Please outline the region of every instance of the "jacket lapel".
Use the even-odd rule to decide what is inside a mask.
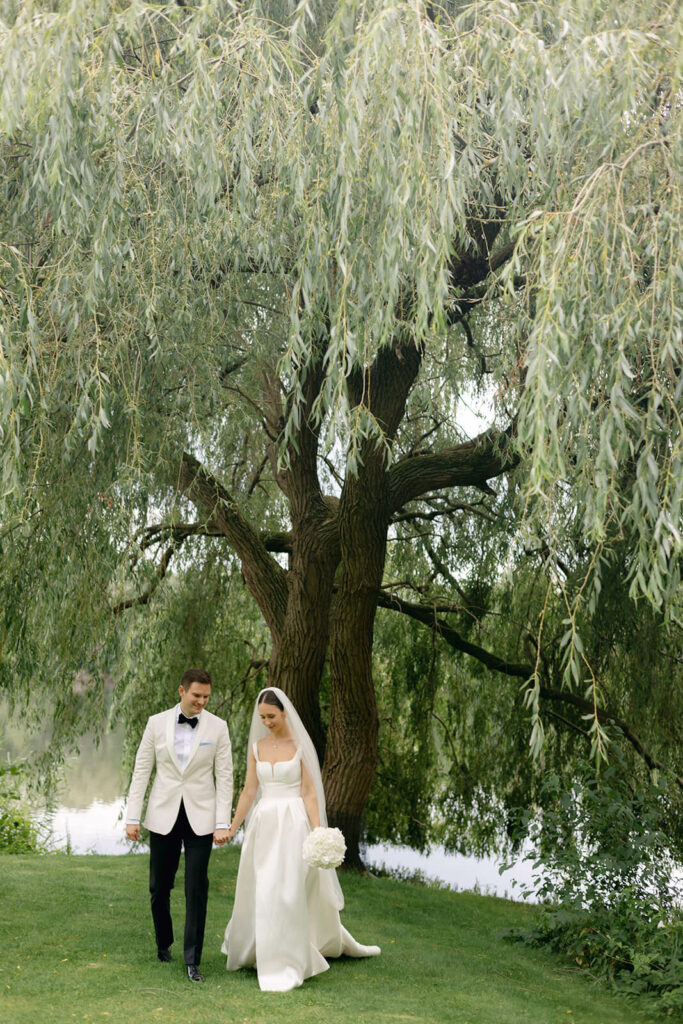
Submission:
[[[175,752],[175,735],[176,713],[176,709],[174,708],[168,711],[168,719],[166,725],[166,743],[172,760],[179,772],[182,771]],[[198,727],[195,731],[200,731]]]

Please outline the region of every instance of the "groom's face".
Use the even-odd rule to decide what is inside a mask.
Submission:
[[[207,706],[211,691],[211,684],[192,681],[186,690],[182,685],[179,688],[181,710],[184,715],[191,717],[200,713]]]

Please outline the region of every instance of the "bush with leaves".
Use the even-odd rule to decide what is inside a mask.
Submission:
[[[0,767],[0,854],[18,854],[44,852],[45,844],[35,823],[19,791],[18,778],[23,770],[22,764],[10,763]]]
[[[683,885],[676,878],[676,866],[662,827],[665,811],[661,779],[634,780],[615,747],[610,763],[596,772],[595,765],[584,764],[571,790],[562,792],[557,775],[550,774],[545,786],[551,807],[538,816],[528,810],[521,814],[517,838],[532,844],[535,873],[525,892],[534,892],[541,902],[533,926],[508,932],[508,937],[537,945],[546,944],[572,958],[575,964],[628,993],[652,999],[662,1012],[672,1014],[683,1009]]]

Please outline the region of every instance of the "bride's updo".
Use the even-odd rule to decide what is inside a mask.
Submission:
[[[266,704],[277,707],[279,710],[284,711],[284,706],[278,697],[276,693],[269,689],[265,689],[259,697],[259,706],[262,704]]]

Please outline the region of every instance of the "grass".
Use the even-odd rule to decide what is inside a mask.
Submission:
[[[331,969],[291,993],[260,993],[254,970],[226,973],[220,944],[233,899],[238,850],[228,849],[212,853],[209,910],[202,968],[207,980],[203,986],[187,982],[177,942],[171,964],[156,961],[147,890],[147,856],[5,856],[0,859],[3,880],[0,904],[0,1020],[5,1024],[33,1024],[37,1018],[60,1024],[79,1022],[194,1024],[561,1024],[640,1024],[647,1019],[632,1004],[612,995],[555,955],[502,941],[498,931],[527,921],[531,908],[493,897],[424,888],[385,878],[342,877],[347,904],[342,920],[359,941],[382,945],[381,958],[333,961]],[[183,930],[182,877],[173,895],[176,935]]]

